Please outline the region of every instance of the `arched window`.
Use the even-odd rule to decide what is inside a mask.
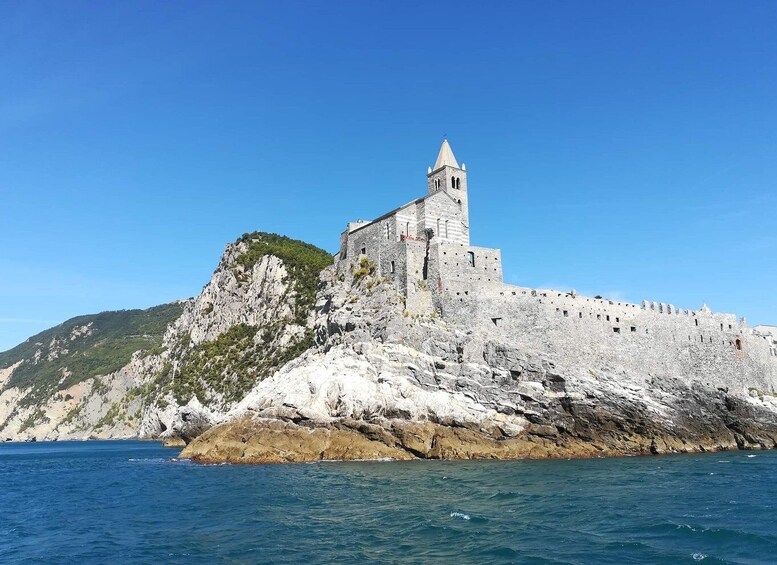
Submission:
[[[468,265],[468,266],[473,267],[475,267],[475,257],[474,252],[470,251],[467,253]]]
[[[460,188],[460,178],[458,177],[456,177],[455,182],[455,188],[458,189]]]
[[[441,229],[440,231],[441,221],[439,217],[437,220],[437,232],[435,232],[439,235],[441,235]]]
[[[450,178],[451,188],[455,188],[455,178],[453,177]]]
[[[449,220],[446,219],[445,222],[444,226],[445,230],[445,238],[447,239],[449,236],[448,228]]]
[[[738,337],[735,341],[735,344],[736,350],[742,350],[742,343],[740,339]]]
[[[390,226],[388,222],[385,225],[385,238],[386,240],[390,239]]]

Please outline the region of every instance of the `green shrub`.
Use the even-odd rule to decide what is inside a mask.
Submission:
[[[76,317],[36,335],[12,349],[0,354],[0,369],[22,361],[5,386],[32,389],[19,403],[20,407],[35,405],[56,392],[99,375],[104,375],[117,371],[129,362],[133,353],[140,350],[151,350],[160,346],[164,332],[169,323],[181,316],[182,304],[174,303],[143,310],[123,310]],[[49,360],[51,342],[65,346],[69,351]],[[71,340],[73,329],[91,324],[89,335],[80,335]],[[41,353],[38,363],[32,362],[38,349]],[[61,382],[64,371],[69,375]]]
[[[262,257],[269,255],[275,256],[283,262],[291,279],[291,289],[299,296],[295,304],[295,322],[301,325],[305,325],[308,314],[313,307],[315,300],[319,274],[333,263],[333,256],[326,251],[310,244],[272,233],[256,232],[249,234],[245,234],[237,241],[247,243],[249,249],[237,257],[236,262],[249,272]],[[246,282],[239,277],[238,282]]]
[[[21,422],[20,426],[19,431],[23,432],[35,426],[36,424],[48,422],[49,420],[42,408],[36,407],[30,415]]]
[[[360,256],[358,267],[352,267],[352,273],[354,278],[356,282],[358,282],[365,277],[369,275],[374,275],[376,268],[376,264],[365,256]]]

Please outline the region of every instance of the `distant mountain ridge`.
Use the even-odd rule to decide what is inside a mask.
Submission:
[[[105,375],[117,371],[126,365],[137,350],[152,351],[161,345],[163,335],[169,324],[178,318],[183,310],[183,302],[175,302],[146,309],[107,311],[96,314],[77,316],[33,336],[10,350],[0,353],[0,368],[5,369],[13,365],[17,365],[2,389],[17,387],[32,388],[22,401],[22,405],[30,405],[59,390],[99,375]]]

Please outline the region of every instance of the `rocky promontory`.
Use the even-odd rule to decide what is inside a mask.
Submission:
[[[777,396],[760,386],[737,386],[710,372],[703,380],[608,362],[575,362],[554,357],[548,349],[487,329],[456,324],[417,301],[411,304],[390,280],[380,277],[369,261],[346,268],[333,264],[331,254],[307,244],[272,234],[253,233],[228,245],[213,275],[198,297],[154,309],[79,317],[36,336],[0,356],[0,439],[11,441],[135,437],[163,439],[172,445],[186,444],[180,456],[203,462],[266,463],[325,460],[441,458],[448,459],[580,457],[773,448],[777,443]]]
[[[560,367],[542,351],[531,351],[497,340],[494,335],[452,325],[434,314],[408,312],[401,296],[384,280],[370,275],[344,276],[331,268],[323,271],[315,308],[315,346],[257,385],[219,424],[191,442],[180,455],[204,462],[262,463],[335,459],[412,458],[448,459],[582,457],[771,448],[777,445],[777,398],[758,390],[735,391],[713,385],[671,376],[626,373],[610,367]]]

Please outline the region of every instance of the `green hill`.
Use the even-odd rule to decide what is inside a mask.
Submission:
[[[126,365],[135,351],[159,348],[166,326],[180,316],[183,306],[179,303],[172,303],[141,310],[127,310],[103,312],[98,314],[78,316],[33,336],[19,345],[0,354],[0,368],[5,368],[20,362],[5,387],[33,388],[32,392],[21,401],[21,405],[31,405],[58,390],[66,389],[74,384],[98,375],[111,373]]]

